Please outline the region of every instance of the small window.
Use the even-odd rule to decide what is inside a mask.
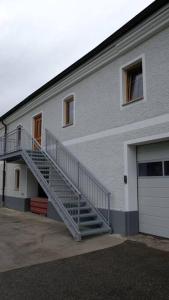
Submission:
[[[68,126],[73,125],[74,121],[74,97],[72,96],[64,100],[64,126]]]
[[[125,95],[124,99],[126,104],[131,102],[134,101],[143,99],[144,95],[143,94],[143,74],[142,61],[139,61],[135,63],[124,69],[125,77]]]
[[[163,171],[162,162],[151,162],[147,163],[140,163],[138,166],[138,175],[141,176],[163,176]]]
[[[169,161],[165,161],[164,164],[164,174],[165,176],[169,176]]]
[[[15,171],[15,190],[19,190],[20,186],[20,171],[21,170],[17,169]]]

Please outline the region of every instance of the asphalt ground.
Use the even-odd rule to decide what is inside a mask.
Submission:
[[[14,270],[0,273],[0,300],[23,300],[27,299],[34,300],[48,300],[52,299],[61,300],[73,300],[77,299],[90,300],[128,299],[133,300],[146,299],[164,299],[169,299],[169,252],[160,251],[156,249],[150,248],[143,244],[129,241],[114,247],[90,253],[50,262]]]

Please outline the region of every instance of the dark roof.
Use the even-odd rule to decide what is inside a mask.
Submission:
[[[146,8],[138,14],[123,26],[100,44],[84,56],[78,60],[59,74],[48,82],[31,94],[21,102],[15,106],[3,115],[0,118],[0,120],[3,120],[36,97],[69,74],[85,63],[92,58],[100,53],[100,52],[113,43],[142,22],[164,6],[169,3],[168,0],[156,0]]]

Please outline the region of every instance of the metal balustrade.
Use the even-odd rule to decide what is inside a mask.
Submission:
[[[109,222],[110,202],[110,194],[92,175],[50,132],[46,130],[46,149],[40,146],[36,140],[22,127],[18,127],[17,129],[0,138],[0,159],[5,159],[8,157],[21,155],[25,162],[28,166],[39,183],[47,194],[49,199],[60,216],[76,240],[80,240],[84,236],[103,233],[110,232]]]
[[[5,136],[0,137],[0,155],[3,156],[1,155],[12,153],[20,150],[20,137],[21,133],[20,128],[17,129],[12,131]]]
[[[110,219],[110,198],[111,194],[91,173],[58,139],[50,132],[46,128],[46,151],[48,154],[71,180],[81,193],[85,197],[97,208],[98,208],[103,215],[109,225]]]

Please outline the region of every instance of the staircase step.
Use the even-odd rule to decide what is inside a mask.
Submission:
[[[89,213],[80,214],[80,219],[87,218],[97,218],[97,215],[94,213],[91,212]],[[73,216],[74,219],[78,219],[77,218],[76,214],[75,216]]]
[[[80,222],[80,226],[83,226],[81,227],[96,225],[100,226],[104,223],[101,221],[97,220],[93,220],[91,221],[85,221],[81,222],[83,221]]]
[[[36,165],[39,164],[44,163],[42,164],[47,164],[47,160],[43,159],[39,159],[38,157],[38,159],[32,158],[32,159]]]
[[[45,158],[45,156],[39,152],[35,153],[28,152],[28,155],[32,158]]]
[[[63,188],[62,190],[59,186],[58,188],[55,186],[52,187],[54,192],[58,193],[67,192],[71,192],[70,188],[65,185],[65,187],[63,184]]]
[[[82,237],[87,236],[98,234],[106,233],[110,232],[108,231],[110,230],[105,227],[100,227],[102,228],[88,229],[80,230],[81,234]]]
[[[50,172],[51,180],[52,181],[54,181],[59,179],[65,182],[62,178],[62,177],[56,174],[55,176],[52,176]]]
[[[48,161],[46,157],[42,155],[31,155],[32,158],[36,160],[43,160]]]
[[[80,207],[80,213],[84,211],[91,211],[91,208],[87,206],[82,206],[84,207]],[[78,213],[78,207],[71,207],[67,209],[69,212],[74,212]]]
[[[50,166],[43,163],[37,162],[38,161],[33,161],[35,165],[39,168],[43,168],[50,169]]]
[[[63,179],[58,176],[58,177],[54,179],[50,176],[50,182],[64,182],[65,183]],[[47,176],[48,176],[49,179],[49,175],[44,175]]]
[[[36,159],[38,158],[48,160],[47,157],[46,158],[43,154],[39,153],[40,154],[31,154],[31,158],[32,157]]]
[[[35,165],[39,168],[43,168],[50,169],[50,165],[44,164],[43,162],[39,163],[41,162],[35,162],[34,160]]]
[[[74,194],[72,195],[73,194],[68,195],[70,194],[66,195],[60,194],[62,195],[58,194],[55,192],[56,193],[57,197],[61,198],[62,200],[63,201],[67,199],[72,199],[72,202],[74,200],[76,196]]]
[[[43,154],[41,151],[37,150],[27,150],[28,153],[32,153],[35,154],[39,153]]]
[[[67,186],[65,182],[62,178],[59,177],[54,179],[51,178],[47,175],[44,176],[48,176],[49,181],[51,185],[51,187],[58,186],[62,186],[63,185]]]
[[[52,185],[50,181],[50,187],[53,188],[59,188],[57,189],[64,187],[62,188],[66,187],[67,187],[67,186],[63,180],[63,183],[61,180],[57,181],[56,181],[55,185],[53,182]]]
[[[74,208],[72,207],[77,208],[78,206],[78,201],[69,201],[71,200],[67,201],[69,200],[63,202],[63,203],[66,208],[71,208],[69,207]],[[80,207],[84,207],[86,204],[86,202],[84,201],[80,201]]]
[[[56,192],[60,195],[63,196],[61,195],[65,196],[63,195],[69,195],[76,196],[74,192],[70,189],[68,190],[64,190],[58,191],[59,190],[54,191]]]

